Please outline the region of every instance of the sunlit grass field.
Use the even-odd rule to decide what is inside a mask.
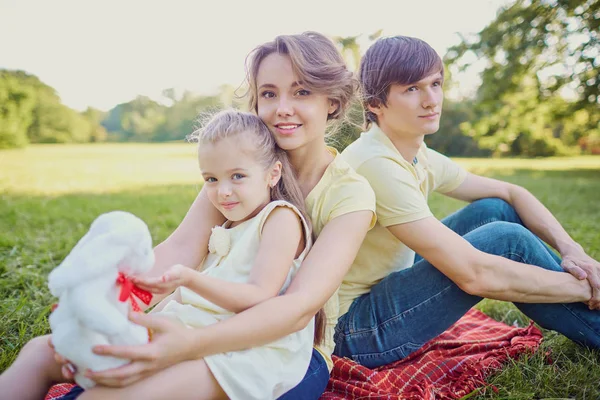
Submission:
[[[149,224],[155,244],[166,238],[179,223],[202,185],[193,144],[102,144],[97,145],[40,145],[21,150],[0,150],[0,371],[6,369],[16,357],[18,351],[30,338],[48,332],[47,316],[53,300],[46,287],[46,276],[65,256],[76,242],[87,230],[92,220],[101,213],[117,209],[133,212]],[[600,258],[600,157],[586,157],[537,159],[456,159],[471,171],[522,185],[536,195],[558,218],[577,241],[596,259]],[[600,399],[600,353],[584,349],[553,332],[546,332],[542,349],[533,357],[513,363],[488,380],[498,391],[488,388],[473,394],[469,398],[519,399],[561,398]],[[494,301],[483,301],[478,307],[494,318],[510,324],[526,324],[527,319],[511,304]],[[434,195],[430,201],[436,216],[442,217],[462,206],[461,202]],[[549,350],[553,363],[549,364],[545,355]]]

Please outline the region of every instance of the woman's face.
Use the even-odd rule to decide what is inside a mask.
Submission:
[[[313,144],[320,144],[324,142],[324,138],[328,115],[334,112],[337,106],[325,95],[312,92],[304,87],[293,70],[289,56],[273,53],[263,59],[259,67],[256,79],[258,99],[257,103],[258,115],[269,128],[274,135],[277,143],[281,148],[287,151],[295,150]]]

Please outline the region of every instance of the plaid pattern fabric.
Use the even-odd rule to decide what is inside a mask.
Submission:
[[[484,379],[489,373],[502,367],[504,361],[516,358],[523,354],[532,353],[537,349],[542,339],[541,331],[531,323],[527,328],[512,327],[494,320],[477,310],[471,309],[467,314],[442,334],[426,343],[422,348],[400,361],[372,370],[364,367],[347,358],[334,357],[334,368],[326,390],[320,400],[349,399],[384,399],[388,400],[403,399],[425,400],[444,399],[458,399],[485,385]]]
[[[60,398],[68,393],[74,385],[70,384],[59,384],[53,386],[46,395],[45,400],[55,400],[60,399]]]
[[[355,399],[393,400],[398,399],[417,400],[458,399],[485,385],[484,379],[489,373],[502,367],[504,361],[535,351],[542,340],[542,333],[532,323],[526,328],[512,327],[494,320],[477,310],[471,309],[466,315],[442,334],[428,342],[420,349],[403,360],[372,370],[345,358],[334,357],[334,368],[326,390],[320,400]],[[71,389],[72,385],[65,384],[54,386],[44,400],[57,400]]]

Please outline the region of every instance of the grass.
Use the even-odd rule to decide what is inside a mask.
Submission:
[[[155,244],[165,239],[179,223],[201,186],[193,144],[103,144],[99,145],[40,145],[21,150],[0,151],[0,317],[0,371],[6,369],[13,361],[21,347],[31,338],[48,332],[47,316],[53,300],[46,287],[46,276],[65,256],[75,243],[87,230],[91,221],[100,213],[116,209],[133,212],[148,222]],[[577,157],[533,160],[509,159],[466,159],[457,161],[473,172],[510,181],[528,188],[553,212],[571,234],[595,259],[600,259],[600,157]],[[557,399],[561,398],[600,399],[600,353],[582,348],[555,332],[546,331],[542,349],[533,356],[513,362],[488,380],[491,386],[470,395],[469,399]],[[528,320],[512,304],[486,300],[477,307],[494,318],[512,324],[524,325]],[[464,204],[433,194],[431,201],[432,210],[439,218],[447,215]],[[554,363],[548,363],[548,351]]]

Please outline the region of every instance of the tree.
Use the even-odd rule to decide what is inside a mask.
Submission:
[[[35,76],[22,71],[0,70],[0,142],[2,147],[21,147],[29,143],[51,143],[88,142],[92,134],[98,127],[98,121],[94,122],[72,109],[62,104],[55,90],[42,82]]]
[[[106,117],[107,113],[97,109],[90,107],[80,114],[89,122],[89,126],[90,130],[88,135],[90,142],[102,142],[107,140],[108,136],[105,128],[101,124],[102,120]]]
[[[32,116],[31,112],[35,104],[34,94],[31,88],[21,85],[17,77],[7,71],[0,71],[0,148],[7,148],[22,147],[26,146],[29,142],[27,135],[28,128],[32,121]]]
[[[486,65],[482,75],[482,84],[477,93],[475,112],[481,118],[464,127],[486,147],[503,154],[551,155],[567,151],[566,145],[578,142],[582,137],[599,134],[600,80],[599,74],[600,60],[600,3],[596,0],[518,0],[513,4],[500,10],[495,20],[473,38],[463,38],[462,43],[449,49],[446,60],[452,68],[467,69],[473,64],[465,60],[483,60]],[[581,127],[574,127],[570,121],[572,114],[585,110],[586,118],[580,118]],[[568,131],[562,131],[570,123]]]
[[[346,61],[346,63],[353,67],[356,72],[358,69],[361,57],[360,47],[357,41],[360,35],[357,36],[343,37],[338,36],[334,37],[334,41],[341,47],[341,51],[342,55]],[[352,62],[349,61],[352,60]]]
[[[221,104],[220,96],[199,96],[187,91],[186,90],[181,97],[165,110],[165,117],[163,122],[156,129],[153,136],[153,141],[170,141],[174,140],[181,141],[185,140],[187,136],[193,132],[199,115],[203,112],[222,108]]]
[[[337,36],[333,37],[333,41],[337,44],[348,66],[352,68],[354,71],[358,71],[362,52],[358,39],[364,35],[360,34],[361,35],[347,37]],[[368,45],[381,36],[383,30],[380,29],[368,36]]]
[[[487,156],[491,153],[480,148],[475,140],[470,135],[465,135],[461,128],[462,124],[467,124],[475,118],[472,101],[465,101],[457,102],[445,99],[443,105],[443,111],[441,117],[439,130],[433,134],[424,136],[427,146],[448,156],[469,157],[476,157]]]
[[[113,138],[119,141],[130,141],[147,142],[152,141],[159,126],[165,122],[165,111],[166,107],[145,96],[139,96],[127,103],[122,103],[111,109],[102,124]]]

